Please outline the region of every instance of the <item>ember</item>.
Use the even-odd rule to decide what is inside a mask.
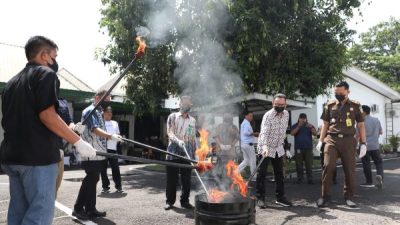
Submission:
[[[135,58],[136,57],[138,58],[143,56],[145,52],[146,44],[144,40],[141,36],[137,36],[139,37],[136,37],[136,41],[139,46],[135,54]]]
[[[208,199],[208,201],[211,202],[218,203],[224,200],[225,196],[229,194],[226,192],[221,191],[215,188],[213,189],[209,192]]]
[[[226,165],[227,176],[232,180],[231,190],[233,191],[235,185],[237,186],[242,196],[245,197],[247,196],[247,187],[246,183],[240,173],[239,174],[238,165],[232,160],[230,160]]]

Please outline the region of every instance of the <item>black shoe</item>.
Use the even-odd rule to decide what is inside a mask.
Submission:
[[[317,202],[317,207],[322,208],[327,207],[330,201],[330,198],[329,197],[325,197],[325,198],[322,197],[318,199]]]
[[[195,207],[188,202],[184,203],[181,203],[181,207],[182,207],[186,209],[192,209]]]
[[[102,191],[102,193],[109,193],[110,192],[110,188],[108,186],[107,188],[103,188]]]
[[[173,204],[169,204],[167,203],[164,208],[164,210],[169,210],[173,208],[174,208]]]
[[[116,193],[123,193],[123,192],[122,188],[117,188]]]
[[[382,189],[383,185],[383,179],[381,175],[376,175],[376,186],[379,190]]]
[[[313,180],[308,180],[308,184],[314,184]]]
[[[83,210],[81,211],[74,210],[72,213],[72,217],[73,216],[80,220],[85,220],[83,221],[89,220],[89,217],[88,216]]]
[[[264,198],[261,198],[257,199],[257,206],[262,209],[265,209],[266,207],[265,199]]]
[[[103,212],[96,210],[92,211],[87,212],[88,217],[91,218],[105,217],[106,216],[106,212]]]
[[[282,198],[278,198],[275,203],[280,205],[288,207],[293,206],[293,204],[288,200],[284,197],[280,197]]]
[[[353,202],[353,201],[349,199],[345,199],[345,202],[348,207],[353,208],[357,208],[357,204]]]

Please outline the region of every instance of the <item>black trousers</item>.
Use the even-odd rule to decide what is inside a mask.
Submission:
[[[265,183],[267,172],[268,162],[271,161],[273,167],[274,175],[276,183],[276,196],[278,199],[284,196],[284,184],[283,163],[283,157],[278,157],[277,153],[275,157],[276,158],[268,158],[264,159],[257,172],[256,185],[256,190],[257,196],[260,200],[265,198]],[[259,161],[262,157],[261,155],[257,155]]]
[[[181,204],[185,203],[189,203],[190,190],[191,186],[191,169],[185,169],[168,166],[166,168],[167,181],[166,190],[166,203],[172,205],[175,203],[176,199],[176,191],[177,183],[179,175],[180,175],[182,191],[180,201]],[[180,163],[185,164],[189,164],[189,163],[183,160],[178,159],[176,160],[170,160],[170,162]]]
[[[114,158],[107,158],[104,162],[105,165],[104,166],[102,172],[101,170],[101,175],[102,187],[108,189],[110,185],[110,182],[107,175],[107,170],[108,164],[110,165],[112,172],[112,177],[115,184],[115,188],[117,189],[121,189],[121,178],[119,166],[118,159]],[[114,150],[107,150],[108,153],[112,153],[115,154],[118,153]]]
[[[305,163],[307,178],[309,181],[313,179],[312,176],[313,155],[313,153],[312,149],[295,149],[295,156],[296,166],[297,176],[299,180],[303,180],[304,176],[304,172],[303,163]]]
[[[372,176],[371,165],[370,161],[372,157],[372,159],[376,167],[377,173],[377,175],[381,175],[383,179],[383,168],[381,155],[379,150],[370,150],[372,151],[367,151],[366,155],[362,158],[363,169],[367,184],[368,183],[372,183]]]
[[[82,161],[82,167],[85,171],[86,175],[82,182],[76,202],[74,206],[74,210],[79,211],[86,210],[84,211],[88,212],[96,210],[96,188],[100,173],[104,165],[104,160],[98,160],[94,161]]]

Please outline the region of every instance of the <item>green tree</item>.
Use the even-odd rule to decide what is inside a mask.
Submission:
[[[360,0],[252,0],[181,0],[178,9],[180,15],[191,14],[183,20],[175,21],[181,29],[171,26],[161,45],[152,46],[147,52],[142,62],[138,64],[132,70],[128,79],[127,95],[135,104],[137,112],[155,112],[159,107],[159,102],[169,94],[180,93],[178,79],[173,75],[177,68],[176,53],[182,50],[177,47],[185,40],[186,47],[190,49],[185,56],[186,62],[198,67],[198,72],[203,70],[193,53],[207,45],[203,36],[221,44],[226,54],[237,66],[232,65],[229,60],[224,61],[227,71],[238,72],[243,80],[243,89],[247,92],[259,92],[269,94],[284,92],[290,97],[306,96],[314,97],[325,92],[327,88],[342,77],[341,70],[348,62],[346,55],[346,46],[350,43],[353,32],[346,27],[346,23],[352,16],[353,9],[359,7]],[[135,28],[139,26],[148,26],[154,13],[166,7],[168,0],[102,0],[103,6],[100,26],[106,28],[113,42],[100,54],[103,62],[114,66],[114,72],[128,64],[136,47],[133,38],[136,34]],[[217,10],[229,11],[229,19],[224,18],[223,29],[208,29],[208,24],[219,23]],[[193,28],[193,23],[199,33],[188,40],[185,34]],[[222,3],[224,9],[217,2]],[[203,21],[196,24],[196,20]],[[193,20],[189,24],[187,20]],[[207,54],[204,50],[201,54]]]
[[[389,21],[379,23],[379,24],[370,28],[367,32],[360,35],[360,42],[352,46],[352,47],[349,51],[349,55],[353,62],[353,63],[390,86],[395,90],[400,91],[400,20],[391,17]]]

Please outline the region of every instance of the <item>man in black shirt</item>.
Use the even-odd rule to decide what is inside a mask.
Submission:
[[[73,132],[57,114],[58,103],[57,99],[58,87],[58,79],[56,73],[58,66],[56,60],[58,47],[54,42],[42,36],[36,36],[29,39],[25,47],[25,51],[28,62],[25,68],[10,80],[6,85],[2,94],[2,109],[3,117],[1,122],[4,130],[4,138],[0,148],[0,159],[1,167],[9,177],[10,200],[7,221],[8,225],[21,224],[35,224],[48,225],[52,224],[54,213],[55,190],[57,171],[57,163],[60,159],[58,136],[75,145],[78,152],[85,157],[95,157],[95,149]]]

